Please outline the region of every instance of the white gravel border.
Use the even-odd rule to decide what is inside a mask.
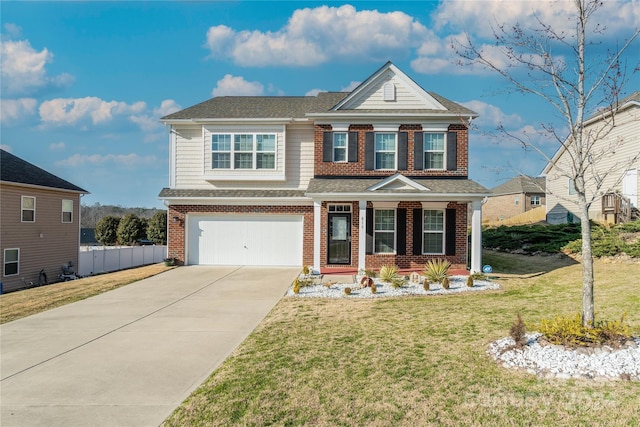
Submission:
[[[632,344],[620,349],[613,349],[607,346],[590,349],[574,349],[556,345],[541,345],[538,341],[540,333],[527,334],[527,344],[521,349],[514,348],[514,340],[510,337],[503,338],[490,344],[488,352],[494,359],[504,367],[523,370],[529,373],[545,378],[610,380],[619,379],[635,381],[640,381],[640,337],[635,338]]]
[[[474,292],[486,290],[495,290],[501,288],[497,283],[485,280],[474,280],[474,287],[466,287],[466,281],[468,276],[451,276],[449,290],[445,289],[439,284],[430,284],[430,291],[425,291],[422,284],[415,284],[409,283],[405,286],[398,288],[394,288],[389,283],[384,283],[377,278],[374,280],[377,290],[376,294],[372,294],[370,288],[360,288],[360,284],[349,283],[338,283],[334,284],[329,287],[321,284],[312,285],[301,287],[300,292],[294,295],[292,285],[284,296],[299,298],[378,298],[395,297],[425,295],[444,295],[468,292]],[[346,295],[343,290],[348,287],[352,288],[351,295]],[[359,283],[360,277],[356,277]]]

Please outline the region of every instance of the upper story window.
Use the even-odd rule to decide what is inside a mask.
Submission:
[[[533,206],[539,206],[541,203],[541,196],[537,195],[532,195],[530,200],[530,204]]]
[[[445,133],[441,132],[441,133],[423,133],[424,145],[424,169],[445,169]]]
[[[272,170],[276,168],[276,134],[236,133],[238,134],[212,134],[212,161],[211,165],[212,169],[270,169]]]
[[[19,274],[19,249],[17,248],[4,249],[4,261],[3,276],[10,276]]]
[[[444,254],[444,210],[425,210],[423,212],[423,254]]]
[[[397,133],[375,133],[375,169],[397,169],[396,162]]]
[[[22,196],[21,207],[21,222],[35,222],[35,218],[36,198],[29,196]]]
[[[62,222],[65,223],[72,223],[73,213],[73,200],[69,200],[63,199],[62,202]]]
[[[333,162],[347,162],[347,132],[333,132]]]
[[[568,181],[568,194],[571,195],[576,195],[577,193],[577,192],[574,181],[573,180],[569,178]]]
[[[395,219],[396,209],[374,209],[374,228],[373,232],[374,240],[374,253],[394,253],[395,247],[396,217]]]

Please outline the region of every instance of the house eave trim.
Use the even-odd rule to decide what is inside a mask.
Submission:
[[[263,198],[265,197],[227,197],[223,198],[191,197],[160,197],[159,199],[170,205],[240,205],[245,206],[249,205],[266,206],[270,205],[285,206],[313,206],[313,201],[309,198],[273,197]]]
[[[470,202],[483,199],[491,193],[464,194],[444,193],[417,194],[415,193],[386,193],[382,194],[378,193],[366,192],[368,193],[307,193],[307,196],[314,200],[347,201],[359,200],[376,201],[443,201]]]
[[[42,190],[55,191],[65,192],[79,194],[92,194],[85,190],[83,191],[53,187],[30,184],[7,181],[1,180],[0,184],[5,185],[11,185],[28,188],[38,189]]]

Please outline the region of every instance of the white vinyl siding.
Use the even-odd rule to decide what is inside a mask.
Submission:
[[[602,203],[600,194],[609,191],[622,191],[622,178],[627,170],[635,168],[640,170],[640,159],[630,162],[640,150],[640,119],[640,106],[632,106],[616,115],[615,121],[616,126],[607,136],[596,143],[593,152],[593,156],[598,158],[597,167],[604,179],[602,188],[596,193],[595,187],[591,184],[592,180],[587,183],[587,200],[594,200],[590,207],[590,219],[603,220],[601,212]],[[568,156],[565,154],[558,159],[558,166],[552,168],[546,173],[547,191],[545,204],[547,208],[547,218],[550,223],[566,222],[567,212],[571,212],[574,218],[579,218],[576,195],[569,195],[569,178],[563,173],[562,169],[567,170]],[[602,126],[595,123],[588,127]]]

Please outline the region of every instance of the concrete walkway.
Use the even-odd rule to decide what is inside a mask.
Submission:
[[[253,330],[284,294],[299,270],[294,268],[209,267],[190,266],[181,267],[92,298],[2,325],[0,329],[0,384],[0,426],[93,426],[158,426]]]

